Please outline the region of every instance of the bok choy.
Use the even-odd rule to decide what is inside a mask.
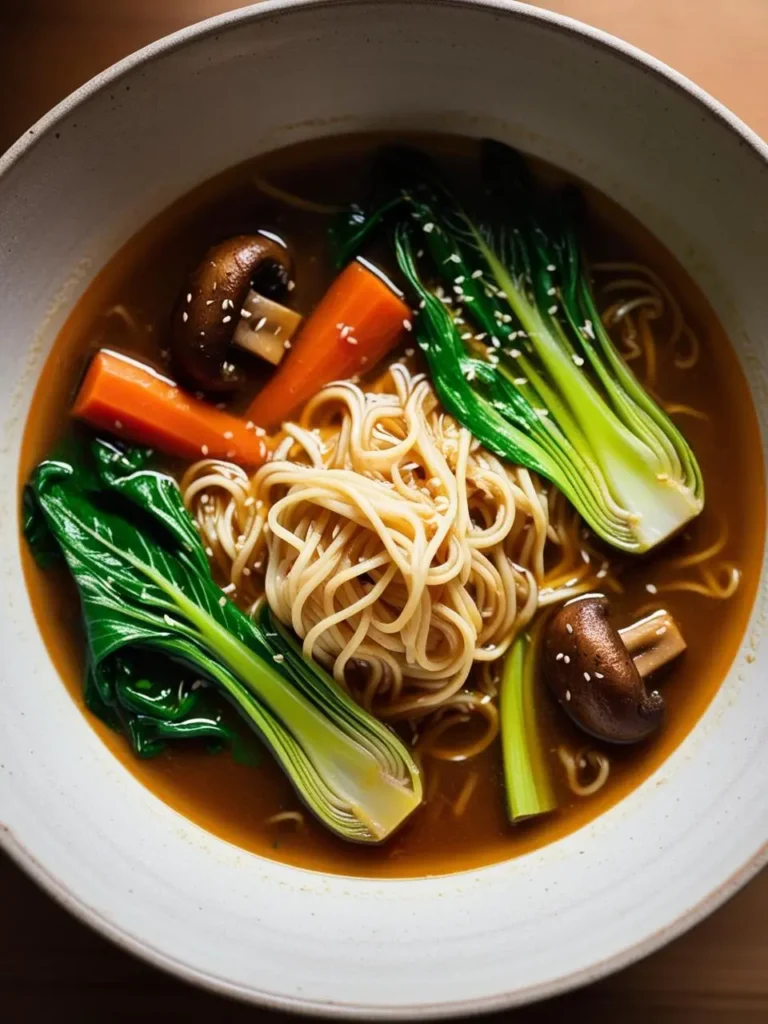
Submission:
[[[506,658],[502,675],[500,698],[500,717],[503,763],[508,816],[512,823],[553,811],[557,805],[542,745],[542,731],[537,722],[536,699],[536,679],[540,629],[535,625],[531,632],[522,633],[515,641]]]
[[[682,435],[634,376],[614,346],[598,315],[574,225],[573,205],[565,194],[540,198],[519,155],[494,141],[482,144],[483,193],[476,212],[469,213],[439,179],[429,159],[405,148],[385,151],[375,172],[381,195],[371,212],[354,209],[333,227],[340,263],[350,258],[377,227],[394,220],[394,248],[399,266],[421,302],[416,334],[442,404],[494,453],[534,470],[556,484],[599,536],[622,551],[646,552],[677,531],[703,508],[703,481],[695,457]]]
[[[88,641],[89,665],[86,694],[89,706],[112,725],[126,729],[138,753],[151,754],[166,740],[200,735],[220,744],[232,738],[216,709],[215,694],[223,695],[270,748],[307,806],[327,827],[345,839],[367,843],[385,840],[421,802],[422,786],[418,768],[396,735],[355,704],[320,667],[303,657],[296,642],[264,605],[255,623],[224,596],[214,580],[196,529],[173,479],[146,467],[146,453],[96,441],[87,452],[42,462],[35,471],[25,493],[25,533],[44,564],[59,552],[78,586]]]

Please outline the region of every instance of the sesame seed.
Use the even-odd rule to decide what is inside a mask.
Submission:
[[[660,636],[664,635],[667,631],[667,627],[666,626],[662,626],[655,631],[655,635]]]
[[[484,272],[480,269],[476,269],[478,270],[473,271],[471,275],[472,278],[475,279],[482,277],[483,273]]]
[[[182,319],[185,324],[188,321],[189,317],[187,312],[183,311],[182,315]]]
[[[648,593],[655,594],[659,591],[656,585],[652,583],[648,583],[645,588]]]
[[[213,553],[213,549],[209,546],[208,545],[205,549],[206,554],[209,558],[213,557],[214,551]]]
[[[516,359],[520,357],[522,353],[519,349],[515,348],[514,348],[509,351],[509,354],[511,357]]]
[[[242,571],[243,575],[247,577],[251,576],[252,572],[250,568],[246,566],[247,567],[243,567]]]
[[[222,318],[222,323],[227,323],[231,322],[232,318],[230,314]]]
[[[584,358],[579,355],[574,353],[572,359],[575,365],[579,367],[583,366],[585,362]]]
[[[546,270],[551,273],[555,271],[557,267],[553,264],[549,264],[546,266]]]
[[[584,672],[583,674],[585,681],[589,682],[591,681],[591,677],[589,672],[585,671]]]
[[[240,316],[246,319],[250,319],[253,315],[248,309],[242,308],[240,311]]]
[[[513,383],[518,387],[526,385],[528,382],[527,378],[524,377],[514,378]]]
[[[464,340],[469,340],[473,338],[474,336],[470,330],[469,332],[461,333],[461,339]]]
[[[570,656],[566,654],[563,659],[565,664],[570,664]]]
[[[571,694],[570,690],[566,690],[565,693],[565,700],[570,702],[571,698]]]
[[[123,426],[122,422],[121,421],[116,419],[114,422],[114,426],[116,430],[121,430]]]
[[[291,347],[291,341],[287,339],[284,343],[284,348],[286,349],[290,349]]]
[[[225,431],[222,436],[226,439],[232,439],[234,435],[232,431]]]
[[[590,339],[594,339],[595,337],[592,321],[588,319],[585,323],[582,329],[583,331]]]
[[[206,457],[209,453],[209,448],[207,445],[203,444],[202,446],[201,444],[201,453]]]
[[[296,287],[295,282],[296,281],[290,280],[287,283],[287,288],[288,292],[292,292],[295,288]]]
[[[595,678],[599,679],[603,679],[604,678],[604,674],[599,672],[595,672],[594,674]]]
[[[234,593],[236,589],[235,583],[231,582],[225,586],[221,588],[223,593],[226,594]]]
[[[256,332],[260,331],[267,323],[267,317],[264,316],[258,321],[255,327]]]
[[[356,345],[358,344],[358,340],[350,335],[346,336],[345,340],[351,345]]]
[[[284,660],[284,655],[280,653],[277,653],[273,655],[273,659],[275,662],[282,663],[285,659]]]
[[[192,299],[192,294],[191,292],[187,294],[186,299],[187,304],[191,303]]]
[[[229,299],[226,298],[222,301],[221,306],[222,310],[226,310],[228,307],[229,303]]]
[[[562,660],[564,656],[562,652],[559,652],[556,656],[555,660],[558,661]]]
[[[412,329],[412,322],[408,319],[404,319],[402,323],[405,330],[410,332]]]
[[[566,625],[566,629],[569,634],[573,634],[574,631],[571,623],[567,623]]]
[[[557,289],[554,287],[550,287],[547,291],[547,295],[553,296],[557,294]]]
[[[222,596],[219,600],[219,606],[223,608],[227,604],[227,600],[226,596]]]
[[[465,276],[461,275],[457,276],[454,280],[455,284],[462,285],[466,279]]]
[[[548,314],[553,315],[557,312],[558,308],[557,304],[554,304],[548,308]]]
[[[423,231],[428,234],[434,230],[435,225],[431,222],[428,222],[423,225]]]
[[[463,290],[461,286],[459,285],[454,285],[453,287],[453,291],[458,295],[463,297]]]

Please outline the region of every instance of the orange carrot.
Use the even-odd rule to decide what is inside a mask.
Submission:
[[[149,446],[178,457],[196,459],[206,456],[231,460],[248,465],[261,465],[267,454],[263,440],[241,420],[185,393],[172,381],[132,358],[102,349],[92,361],[76,399],[72,414],[98,430],[104,430],[129,441]]]
[[[356,260],[336,278],[314,311],[303,324],[292,344],[290,352],[248,409],[248,417],[264,428],[277,427],[297,408],[329,382],[368,371],[392,349],[410,326],[411,310],[379,275]]]

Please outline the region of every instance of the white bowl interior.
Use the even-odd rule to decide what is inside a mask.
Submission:
[[[157,44],[148,60],[133,60],[41,126],[0,165],[0,398],[4,411],[1,465],[12,486],[0,521],[3,579],[0,636],[5,655],[0,743],[0,836],[11,851],[72,908],[127,945],[188,976],[275,1005],[339,1014],[406,1016],[512,1004],[594,977],[659,944],[722,899],[756,865],[768,835],[768,714],[766,704],[765,586],[740,656],[714,703],[685,744],[640,789],[585,829],[528,856],[479,871],[430,880],[374,881],[307,873],[244,853],[182,819],[148,792],[109,754],[70,700],[41,643],[20,572],[14,490],[20,438],[36,375],[65,316],[94,273],[133,231],[180,194],[227,166],[286,143],[349,130],[407,128],[494,135],[586,178],[637,216],[672,250],[703,288],[730,334],[748,374],[766,438],[768,301],[762,210],[768,199],[766,154],[681,85],[597,37],[564,27],[561,20],[510,5],[364,0],[291,5],[269,3],[227,16],[206,32],[184,32],[172,46]]]

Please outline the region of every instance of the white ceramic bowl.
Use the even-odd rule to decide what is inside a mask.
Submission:
[[[2,560],[0,767],[0,840],[17,861],[77,915],[128,948],[190,980],[261,1003],[337,1016],[406,1017],[457,1013],[517,1004],[600,977],[658,947],[718,905],[766,861],[768,750],[768,645],[765,641],[765,586],[739,658],[714,703],[682,747],[637,791],[588,827],[546,848],[505,864],[434,880],[368,881],[305,872],[249,855],[204,832],[164,806],[111,757],[65,692],[41,643],[20,572],[14,486],[20,438],[34,380],[58,327],[93,274],[139,225],[202,179],[261,151],[326,133],[387,127],[490,134],[516,144],[589,180],[643,220],[692,272],[720,315],[746,367],[766,437],[768,158],[766,147],[730,114],[680,76],[618,41],[574,22],[512,3],[408,0],[312,0],[298,3],[271,2],[221,17],[157,43],[98,77],[41,121],[0,162],[0,399],[3,409],[2,472],[9,485],[0,523]]]

